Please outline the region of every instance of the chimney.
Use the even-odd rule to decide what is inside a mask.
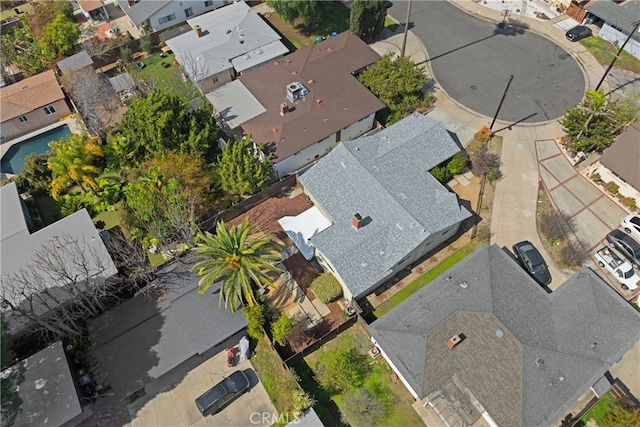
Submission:
[[[460,336],[458,335],[456,335],[452,337],[447,341],[447,347],[448,345],[449,349],[452,349],[462,341]]]
[[[363,225],[363,221],[361,215],[358,213],[357,213],[353,216],[352,221],[352,223],[353,227],[357,230],[361,228]]]
[[[201,37],[202,35],[202,31],[200,26],[199,25],[195,25],[194,27],[195,35],[196,33],[197,37]]]
[[[281,103],[280,106],[280,115],[283,116],[289,111],[289,106],[285,103]]]
[[[135,0],[127,0],[127,3],[130,8],[133,4],[134,4]]]

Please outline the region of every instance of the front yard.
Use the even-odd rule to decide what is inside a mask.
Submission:
[[[596,59],[601,65],[609,65],[617,51],[619,49],[611,43],[599,37],[592,36],[579,41]],[[640,74],[640,61],[627,52],[623,51],[616,63],[616,67]]]
[[[294,364],[294,369],[300,377],[302,388],[311,394],[317,401],[314,409],[325,425],[338,426],[350,425],[354,427],[360,425],[357,419],[348,419],[345,401],[355,390],[349,390],[338,393],[330,393],[315,380],[320,362],[324,361],[333,350],[352,350],[363,357],[369,367],[362,384],[358,389],[377,390],[386,396],[386,403],[390,403],[388,413],[384,420],[374,425],[385,426],[415,426],[422,425],[422,421],[411,406],[414,400],[404,386],[397,378],[381,355],[373,359],[367,354],[372,345],[366,334],[356,324],[325,345],[315,352]]]

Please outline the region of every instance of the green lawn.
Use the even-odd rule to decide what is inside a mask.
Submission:
[[[390,31],[394,33],[396,32],[400,25],[394,21],[388,16],[385,17],[385,22],[384,26]]]
[[[619,48],[614,46],[613,44],[599,37],[592,36],[579,41],[596,59],[601,65],[609,65],[615,54]],[[636,73],[640,73],[640,61],[624,50],[616,62],[615,67],[621,68]]]
[[[179,65],[173,64],[174,60],[174,54],[169,54],[165,57],[160,57],[159,52],[146,58],[131,64],[126,67],[128,72],[132,75],[135,80],[142,80],[152,83],[156,89],[175,94],[187,100],[191,100],[200,93],[194,87],[191,81],[187,78],[186,84],[182,79],[182,70]],[[141,69],[135,64],[141,61],[145,66]],[[167,68],[162,66],[162,62],[170,64]]]
[[[366,334],[362,331],[358,325],[354,325],[304,359],[293,366],[300,377],[302,387],[313,396],[317,401],[314,409],[325,426],[344,426],[339,408],[343,403],[344,395],[328,395],[318,384],[314,379],[313,370],[322,354],[337,348],[355,348],[365,355],[372,345]],[[393,393],[394,410],[390,415],[380,426],[419,426],[423,424],[420,418],[410,405],[415,401],[400,381],[394,383],[391,378],[393,372],[380,355],[375,361],[370,363],[371,369],[365,381],[365,385],[373,383],[383,384]]]
[[[95,225],[99,221],[103,221],[105,224],[103,229],[108,230],[113,228],[119,224],[119,220],[117,211],[105,211],[107,212],[102,212],[92,219]]]
[[[14,7],[10,7],[0,12],[0,20],[4,20],[14,16],[17,14],[14,11]],[[17,7],[20,12],[24,13],[28,12],[31,8],[27,3],[26,5],[22,5],[18,7]]]
[[[617,404],[615,399],[611,392],[607,392],[596,404],[593,408],[586,413],[581,419],[582,422],[586,424],[592,418],[597,424],[597,425],[601,425],[602,422],[611,408]]]
[[[389,298],[374,310],[375,317],[379,318],[408,298],[427,284],[474,251],[475,247],[475,242],[471,241],[443,261]]]

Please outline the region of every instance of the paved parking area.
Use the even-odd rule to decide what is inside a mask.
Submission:
[[[238,427],[263,425],[262,419],[267,421],[265,425],[270,425],[276,410],[272,404],[263,386],[259,381],[250,361],[239,362],[235,367],[229,368],[226,363],[226,352],[223,351],[192,370],[174,387],[160,392],[153,397],[141,398],[129,405],[133,421],[127,426],[138,427],[165,426],[169,427],[190,426],[200,426],[204,425]],[[217,414],[206,417],[202,416],[195,405],[194,400],[235,370],[243,370],[251,382],[250,390]],[[271,415],[263,417],[263,413]]]

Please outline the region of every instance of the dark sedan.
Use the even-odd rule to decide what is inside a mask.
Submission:
[[[592,35],[591,29],[585,26],[577,26],[565,32],[566,38],[571,41],[575,42],[588,37]]]
[[[538,250],[534,247],[532,243],[528,241],[523,241],[513,245],[513,252],[521,265],[535,281],[541,285],[545,286],[551,283],[551,276],[546,263]]]
[[[609,233],[606,238],[610,247],[618,249],[624,256],[630,260],[634,268],[640,268],[640,244],[631,237],[620,230],[616,229]]]
[[[249,389],[250,383],[244,372],[240,371],[234,371],[231,375],[220,382],[196,399],[195,402],[202,415],[206,416],[218,412],[229,403],[237,398]]]

